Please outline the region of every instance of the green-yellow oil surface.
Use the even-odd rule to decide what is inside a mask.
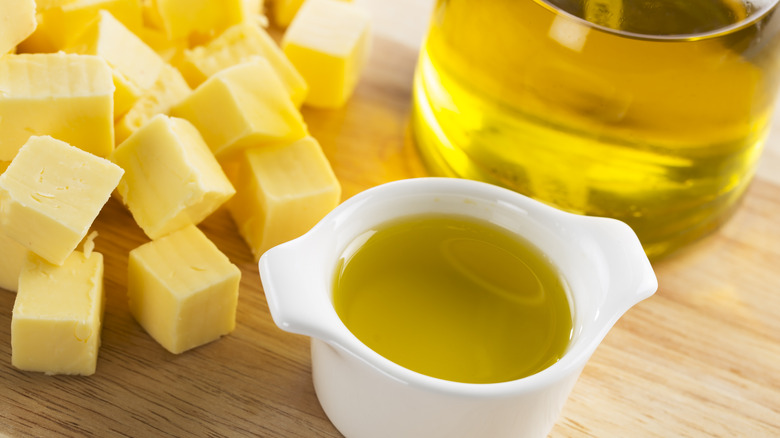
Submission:
[[[572,314],[565,284],[554,267],[533,246],[497,226],[464,217],[444,215],[422,215],[389,223],[364,235],[365,242],[356,249],[345,253],[335,278],[333,298],[336,311],[348,329],[366,345],[389,360],[419,373],[446,380],[470,383],[497,383],[522,378],[543,370],[561,358],[570,343],[572,329]]]
[[[477,179],[501,185],[573,212],[619,218],[634,228],[651,256],[662,255],[711,231],[728,217],[751,180],[768,128],[778,81],[778,30],[780,19],[773,12],[737,30],[718,32],[746,18],[755,6],[740,0],[548,0],[494,0],[488,1],[438,0],[415,80],[414,137],[429,167],[439,174]]]

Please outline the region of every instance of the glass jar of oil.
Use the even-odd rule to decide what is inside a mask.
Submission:
[[[428,167],[436,174],[481,180],[509,188],[568,211],[620,219],[635,229],[649,257],[658,258],[713,231],[731,215],[750,182],[768,132],[780,75],[780,23],[775,0],[756,1],[728,0],[498,0],[479,2],[463,0],[438,0],[415,78],[412,126],[415,140]]]

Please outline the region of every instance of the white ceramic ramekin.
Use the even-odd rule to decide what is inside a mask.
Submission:
[[[615,220],[569,214],[496,186],[464,179],[421,178],[394,182],[372,188],[345,201],[304,236],[266,251],[258,263],[262,282],[273,319],[281,329],[311,337],[313,380],[320,403],[333,424],[347,437],[422,437],[542,437],[549,433],[583,367],[616,320],[632,306],[656,292],[658,282],[635,234],[626,224]],[[410,371],[382,357],[359,341],[342,323],[332,305],[332,286],[338,260],[344,249],[364,232],[393,218],[431,212],[467,215],[492,223],[519,235],[536,245],[558,269],[569,286],[574,317],[573,340],[561,360],[539,373],[516,381],[488,384],[469,384],[442,380]]]

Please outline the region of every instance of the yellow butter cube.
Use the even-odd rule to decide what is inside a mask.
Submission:
[[[0,160],[10,161],[31,135],[50,135],[96,155],[107,157],[114,148],[112,97],[114,90],[110,68],[101,58],[93,56],[59,54],[29,54],[0,56],[0,146]]]
[[[244,20],[244,13],[243,0],[152,0],[147,14],[159,27],[165,31],[169,39],[188,38],[198,41],[207,40],[233,25]]]
[[[0,220],[0,289],[5,289],[9,291],[16,291],[17,287],[19,272],[28,252],[27,248],[23,246],[11,238],[5,235]],[[0,161],[0,174],[2,174],[11,162]]]
[[[16,291],[18,286],[18,278],[25,260],[29,251],[28,249],[11,238],[5,235],[0,225],[0,289],[4,289],[10,291]]]
[[[130,311],[139,324],[161,345],[170,352],[177,354],[215,340],[234,330],[240,277],[240,271],[196,226],[190,226],[140,246],[130,252],[128,267],[128,295]]]
[[[206,45],[196,47],[185,51],[180,62],[177,66],[182,72],[190,85],[194,88],[198,86],[210,76],[228,67],[248,61],[257,55],[265,58],[271,65],[278,75],[296,106],[300,106],[306,94],[307,86],[302,77],[293,66],[270,35],[255,22],[243,22],[228,29]]]
[[[114,114],[115,118],[122,116],[146,91],[153,87],[165,64],[163,60],[137,36],[115,18],[108,11],[99,11],[96,19],[90,23],[76,40],[66,48],[67,52],[99,56],[105,60],[112,69],[114,83],[116,88],[114,96]]]
[[[188,48],[188,41],[185,39],[176,39],[170,40],[164,32],[155,28],[143,27],[135,32],[138,37],[153,50],[167,63],[172,63],[177,59],[181,57],[183,52]]]
[[[21,149],[8,168],[0,177],[0,225],[4,233],[51,263],[61,265],[84,237],[103,206],[120,180],[124,170],[109,161],[47,136],[33,136]]]
[[[199,86],[186,98],[171,109],[171,114],[188,120],[194,124],[201,133],[214,154],[219,158],[230,155],[245,148],[259,145],[290,142],[304,137],[307,133],[303,118],[268,61],[261,58],[256,58],[251,61],[227,68],[213,75]]]
[[[235,193],[234,189],[197,130],[187,120],[158,115],[133,133],[126,141],[119,145],[111,159],[126,171],[116,190],[132,214],[136,222],[150,238],[155,239],[191,224],[197,224],[217,209]]]
[[[22,370],[43,372],[47,374],[66,374],[89,375],[95,373],[101,338],[101,330],[104,304],[103,275],[103,259],[101,253],[74,251],[67,258],[62,266],[55,266],[33,254],[29,255],[19,277],[19,287],[12,313],[11,332],[12,365]]]
[[[250,19],[254,16],[264,16],[264,0],[242,0],[243,14],[245,19]]]
[[[131,107],[115,124],[115,138],[117,145],[123,141],[136,130],[146,123],[157,114],[167,114],[171,107],[185,98],[192,91],[178,70],[166,63],[162,69],[160,75],[154,85],[142,96]]]
[[[310,87],[304,104],[316,107],[333,108],[342,106],[352,94],[367,60],[370,47],[370,15],[356,4],[335,0],[308,0],[303,5],[285,33],[281,44],[284,52]]]
[[[35,0],[37,11],[41,12],[55,7],[59,7],[77,1],[77,0]]]
[[[278,27],[283,28],[288,27],[300,8],[304,1],[305,0],[273,0],[272,7],[272,15],[273,21]]]
[[[135,31],[142,26],[142,13],[140,0],[74,0],[66,1],[50,2],[50,7],[43,9],[39,8],[38,25],[35,31],[28,39],[19,44],[20,52],[33,53],[47,53],[59,51],[71,45],[88,24],[94,20],[100,11],[109,12],[127,27]]]
[[[287,28],[298,12],[304,0],[273,0],[271,3],[271,9],[273,21],[279,28]],[[353,0],[340,0],[350,2]]]
[[[13,53],[51,53],[57,51],[52,41],[50,41],[49,35],[45,33],[42,29],[45,29],[44,17],[43,13],[38,12],[36,15],[36,29],[22,41],[17,44]]]
[[[163,29],[162,19],[157,11],[157,6],[155,0],[141,0],[142,13],[143,23],[144,27],[151,28],[159,30]]]
[[[237,191],[236,196],[226,205],[237,226],[241,235],[252,251],[256,260],[269,248],[302,235],[321,219],[340,202],[341,187],[317,141],[310,136],[291,144],[254,148],[247,150],[229,174]]]
[[[273,22],[279,27],[284,28],[288,27],[298,12],[305,0],[273,0],[270,4]],[[350,2],[353,0],[340,0],[343,1]]]
[[[34,0],[0,0],[0,55],[14,51],[16,46],[30,35],[35,29],[37,25],[36,12],[36,5]]]
[[[4,289],[15,292],[17,290],[19,273],[23,264],[26,259],[29,250],[4,233],[2,223],[0,219],[0,289]],[[0,175],[4,172],[10,164],[10,162],[0,161]]]

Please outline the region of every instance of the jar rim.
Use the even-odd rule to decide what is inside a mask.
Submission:
[[[662,34],[658,35],[646,33],[633,32],[617,29],[591,22],[569,12],[554,4],[549,0],[532,0],[560,17],[565,17],[585,27],[594,29],[621,37],[635,39],[662,42],[684,42],[715,38],[733,33],[750,26],[766,17],[778,4],[780,0],[741,0],[754,8],[747,16],[732,24],[707,31],[675,34]]]

